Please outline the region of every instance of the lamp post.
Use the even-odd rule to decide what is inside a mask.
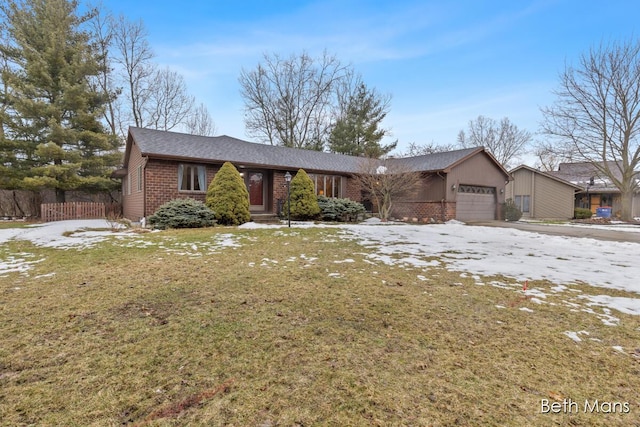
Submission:
[[[291,211],[290,206],[291,201],[290,194],[290,184],[292,177],[288,170],[284,176],[286,182],[287,188],[287,207],[288,227],[290,228],[291,224],[291,220],[290,211]]]

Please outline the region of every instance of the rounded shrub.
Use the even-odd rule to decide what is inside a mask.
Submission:
[[[593,214],[591,210],[587,208],[575,208],[574,213],[574,217],[577,219],[587,219],[592,218]]]
[[[321,216],[323,220],[330,221],[352,222],[356,222],[360,216],[366,212],[364,205],[358,202],[345,198],[330,198],[321,195],[317,197],[318,203],[321,210]]]
[[[315,193],[313,182],[302,168],[297,173],[292,179],[290,183],[291,213],[291,218],[302,220],[314,219],[318,217],[320,213],[320,208]],[[288,201],[285,201],[282,213],[287,216],[288,210]]]
[[[206,204],[215,214],[215,218],[218,223],[226,225],[239,225],[250,221],[249,200],[249,196],[246,186],[242,177],[236,168],[230,162],[226,162],[216,174],[208,188],[206,198]]]
[[[503,206],[503,216],[506,221],[516,221],[520,220],[523,214],[512,199],[507,199]]]
[[[177,228],[196,228],[213,226],[215,223],[214,213],[206,206],[202,202],[192,199],[175,199],[168,202],[159,207],[153,215],[149,216],[147,220],[149,224],[158,229]]]

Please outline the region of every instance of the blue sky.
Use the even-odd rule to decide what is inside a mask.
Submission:
[[[207,106],[216,124],[217,133],[247,139],[243,121],[243,105],[238,80],[241,69],[250,70],[259,64],[264,53],[288,56],[305,51],[315,56],[326,50],[344,63],[350,63],[368,85],[392,96],[390,112],[384,123],[403,150],[409,142],[445,144],[454,143],[460,130],[466,129],[469,121],[483,115],[498,120],[506,116],[520,128],[536,133],[541,120],[540,107],[551,105],[555,99],[552,91],[558,87],[558,76],[567,64],[577,65],[580,55],[601,44],[639,37],[640,2],[633,0],[446,1],[356,1],[342,0],[320,1],[230,1],[103,0],[104,7],[131,20],[142,20],[148,31],[148,39],[161,66],[168,66],[184,75],[192,95]]]

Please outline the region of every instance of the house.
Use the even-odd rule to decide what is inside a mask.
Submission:
[[[580,192],[582,187],[545,172],[540,171],[525,165],[521,165],[510,171],[513,179],[506,187],[506,198],[513,200],[522,213],[524,219],[570,219],[574,217],[574,201],[576,192]]]
[[[233,163],[242,175],[248,188],[252,217],[277,214],[286,196],[285,173],[295,174],[299,168],[304,169],[314,182],[316,193],[331,197],[343,197],[363,202],[363,194],[353,177],[361,170],[364,158],[330,153],[253,143],[227,136],[208,137],[133,127],[128,132],[123,167],[113,175],[122,179],[123,216],[134,221],[152,214],[161,205],[173,199],[188,197],[204,201],[209,184],[223,163],[227,161]],[[420,183],[412,192],[395,203],[394,217],[445,220],[456,218],[462,220],[483,220],[499,218],[499,204],[504,203],[504,188],[510,174],[488,153],[480,147],[408,158],[388,159],[390,163],[396,162],[411,170],[422,173]]]
[[[613,216],[620,216],[621,208],[621,197],[620,190],[613,184],[609,178],[602,174],[594,164],[590,162],[579,162],[575,163],[561,163],[557,171],[549,172],[549,174],[578,186],[580,189],[576,194],[574,200],[574,206],[577,208],[583,208],[590,209],[595,215],[599,207],[610,207]],[[631,209],[632,217],[640,217],[640,192],[636,191],[632,201],[632,205]],[[615,175],[617,179],[621,179],[621,166],[613,162],[608,162],[608,167]]]

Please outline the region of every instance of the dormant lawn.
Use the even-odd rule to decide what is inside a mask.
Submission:
[[[640,245],[612,244],[595,256],[584,254],[585,239],[559,239],[527,233],[505,232],[461,225],[312,227],[250,229],[217,227],[203,230],[177,230],[154,233],[74,232],[78,224],[50,228],[0,229],[0,424],[5,425],[135,425],[139,426],[230,425],[234,426],[389,425],[439,426],[454,425],[581,425],[624,426],[640,424],[640,323],[638,297]],[[622,251],[615,258],[606,252]]]

